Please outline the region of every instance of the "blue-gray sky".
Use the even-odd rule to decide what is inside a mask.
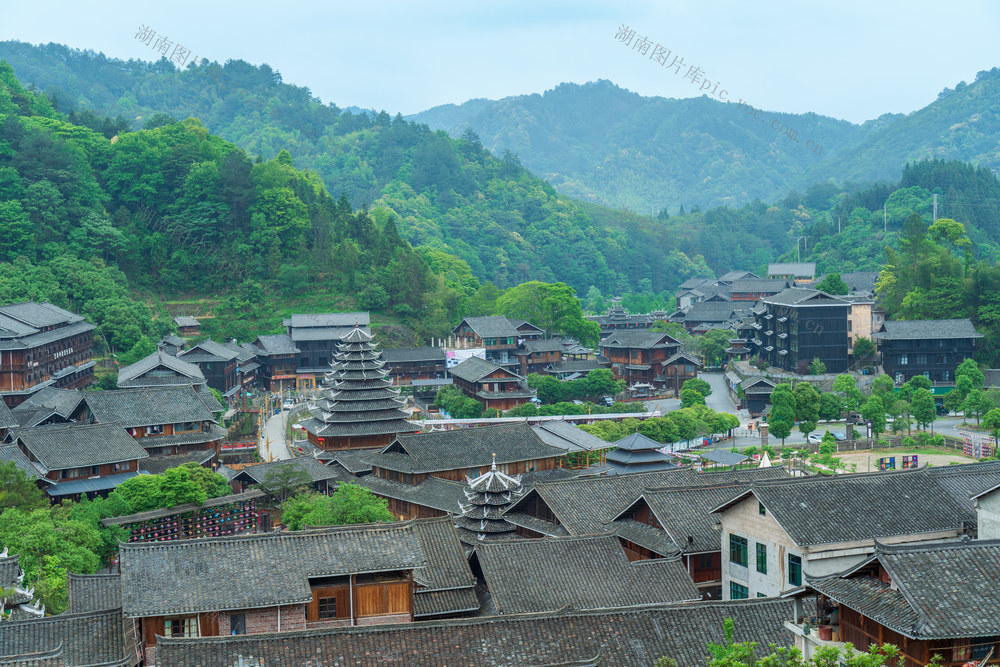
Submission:
[[[95,3],[0,0],[0,38],[40,43],[57,42],[122,58],[153,59],[153,50],[133,37],[142,23],[202,56],[222,62],[231,58],[272,65],[288,82],[307,87],[324,101],[410,114],[441,104],[542,92],[561,83],[605,79],[644,95],[687,98],[697,93],[693,86],[613,39],[623,23],[684,58],[686,65],[697,65],[712,81],[721,81],[732,98],[740,97],[761,108],[787,112],[815,112],[860,123],[888,112],[911,112],[933,101],[943,88],[974,79],[976,72],[1000,65],[996,34],[1000,26],[1000,3],[978,0],[956,3],[841,0],[813,2],[679,1],[614,2],[513,0],[489,3],[447,0],[363,2],[321,1],[141,3],[117,0]]]

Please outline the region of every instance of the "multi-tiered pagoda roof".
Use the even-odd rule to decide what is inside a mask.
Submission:
[[[490,471],[474,479],[467,477],[468,487],[465,491],[466,503],[459,502],[459,508],[462,514],[455,519],[460,538],[464,542],[471,544],[481,541],[498,541],[517,537],[515,526],[503,518],[503,513],[524,494],[520,476],[510,476],[497,469],[494,454],[494,461]]]
[[[343,338],[324,381],[325,389],[321,397],[310,409],[311,417],[301,423],[321,449],[347,449],[388,444],[398,433],[411,433],[419,430],[418,426],[408,421],[397,389],[392,388],[382,355],[371,335],[357,327]]]

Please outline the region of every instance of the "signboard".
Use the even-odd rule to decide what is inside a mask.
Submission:
[[[967,456],[975,458],[985,458],[992,457],[995,451],[994,440],[990,435],[981,433],[974,433],[961,431],[960,434],[963,438],[963,453]]]
[[[450,369],[469,358],[473,357],[477,357],[486,361],[486,352],[485,348],[469,348],[471,349],[452,350],[446,352],[446,368]]]
[[[881,471],[896,470],[895,457],[893,456],[891,457],[884,457],[877,459],[878,469]]]
[[[918,455],[906,456],[904,455],[902,458],[902,469],[917,468],[918,466]]]

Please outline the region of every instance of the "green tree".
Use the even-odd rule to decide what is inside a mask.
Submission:
[[[293,496],[282,505],[282,522],[292,530],[299,530],[306,526],[322,526],[382,522],[391,522],[397,520],[388,509],[388,501],[375,495],[365,487],[352,483],[343,483],[329,496],[311,493]]]
[[[12,462],[0,462],[0,512],[10,509],[15,509],[25,512],[29,512],[49,506],[49,502],[34,480],[30,478]]]
[[[0,261],[11,261],[20,254],[32,255],[32,225],[27,213],[25,213],[19,201],[0,201]]]
[[[982,425],[994,438],[994,452],[1000,452],[1000,408],[993,408],[984,415],[982,419]]]
[[[499,314],[512,318],[520,318],[528,321],[545,330],[548,334],[561,333],[575,338],[584,345],[595,345],[599,342],[600,332],[599,326],[583,317],[580,301],[573,289],[563,283],[545,283],[538,281],[530,281],[509,289],[496,300],[496,307]]]
[[[692,378],[685,381],[682,386],[682,390],[687,389],[692,389],[696,391],[704,397],[711,395],[712,391],[711,385],[705,380],[698,378]]]
[[[979,368],[978,364],[972,359],[965,359],[958,367],[955,374],[956,379],[956,383],[963,377],[968,378],[971,383],[969,390],[974,389],[983,389],[985,378],[984,374]]]
[[[980,422],[980,417],[992,407],[991,403],[987,398],[982,390],[978,389],[971,389],[963,402],[962,407],[967,418],[975,416],[978,426]]]
[[[955,413],[962,409],[964,401],[962,392],[957,388],[948,392],[943,400],[943,404],[949,413]]]
[[[878,395],[882,400],[884,405],[890,404],[890,401],[895,393],[895,384],[893,380],[890,376],[882,374],[875,378],[872,385],[872,394]]]
[[[855,411],[859,409],[862,402],[862,394],[857,388],[857,382],[855,378],[848,374],[841,374],[836,377],[833,384],[833,391],[842,397],[844,409],[851,411]]]
[[[726,349],[730,347],[730,341],[734,335],[732,331],[723,329],[712,329],[707,332],[698,338],[698,350],[707,366],[720,366],[726,363],[727,357]]]
[[[912,409],[910,403],[901,399],[893,402],[891,406],[891,413],[894,419],[892,426],[893,433],[899,433],[905,430],[909,433],[911,425],[911,415]]]
[[[934,400],[929,388],[918,388],[913,393],[913,397],[911,403],[913,416],[918,425],[925,430],[927,426],[933,423],[937,418]]]
[[[291,462],[292,463],[272,467],[266,474],[260,485],[263,491],[280,503],[287,501],[292,495],[308,490],[312,484],[312,479],[301,465]]]
[[[699,392],[690,388],[686,388],[681,390],[681,404],[682,408],[687,408],[696,405],[705,405],[705,400],[703,395]]]
[[[808,368],[811,375],[820,375],[826,373],[827,369],[825,363],[818,357],[814,357],[810,363]]]
[[[821,399],[820,395],[812,385],[806,382],[799,382],[794,389],[795,405],[795,416],[799,424],[799,430],[806,436],[816,428],[820,415]]]
[[[795,422],[796,406],[796,400],[789,383],[779,383],[771,393],[771,411],[768,420],[769,432],[782,440],[784,446],[784,441],[790,434]]]
[[[862,363],[866,362],[874,357],[876,352],[876,346],[870,337],[858,336],[855,340],[853,348],[854,359]]]
[[[887,423],[885,410],[881,398],[876,395],[871,395],[861,409],[861,413],[865,420],[871,423],[872,433],[876,436],[884,432]]]
[[[843,280],[839,273],[829,273],[822,281],[816,285],[816,289],[831,295],[847,295],[849,291],[849,287]]]
[[[842,400],[837,394],[830,392],[823,392],[820,397],[820,404],[819,415],[821,420],[826,421],[835,421],[841,419],[842,407]]]

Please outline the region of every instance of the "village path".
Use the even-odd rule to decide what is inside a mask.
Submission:
[[[287,420],[289,413],[287,409],[280,412],[268,418],[265,424],[258,447],[260,455],[263,460],[284,460],[293,458],[287,447],[286,434]]]

